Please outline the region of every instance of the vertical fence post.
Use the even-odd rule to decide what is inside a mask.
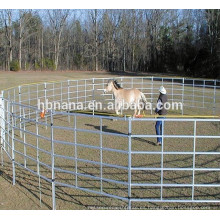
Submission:
[[[24,143],[23,141],[24,147],[24,166],[26,169],[26,163],[27,165],[26,160],[26,125],[25,116],[26,118],[25,112],[25,108],[23,108],[23,139]]]
[[[184,113],[184,78],[182,78],[182,116]]]
[[[28,102],[29,106],[31,105],[30,100],[31,102],[30,91],[30,85],[28,85]],[[31,111],[29,107],[28,111],[29,112],[28,116],[29,114],[29,120],[30,118]]]
[[[204,94],[205,96],[205,92],[206,80],[203,80],[203,108],[205,107],[204,104],[205,100],[204,99],[205,99]]]
[[[162,119],[162,135],[161,150],[161,202],[163,199],[163,163],[164,149],[164,119]]]
[[[124,78],[120,77],[120,83],[123,88],[123,79]]]
[[[79,101],[79,93],[78,88],[79,90],[78,80],[75,82],[77,83],[76,88],[77,92],[76,90],[77,94],[77,104]]]
[[[5,120],[4,116],[5,116],[4,110],[5,112],[4,105],[4,93],[2,90],[0,97],[0,121],[1,137],[1,165],[3,166],[4,161],[3,152],[3,148],[5,140]]]
[[[84,88],[85,92],[84,103],[85,101],[85,109],[84,107],[85,111],[87,107],[86,108],[87,103],[86,105],[87,99],[86,100],[87,96],[86,98],[87,94],[87,89],[86,91],[87,85],[87,80],[85,79],[84,87],[85,86]]]
[[[20,138],[22,138],[22,133],[21,128],[22,130],[21,116],[22,112],[21,111],[21,105],[19,105],[19,110],[20,116],[19,121],[20,121],[19,125],[20,131]],[[18,87],[19,97],[19,104],[21,104],[21,86]]]
[[[2,90],[2,95],[1,102],[2,106],[1,104],[2,111],[2,115],[1,126],[1,143],[3,147],[4,150],[6,150],[5,147],[5,134],[6,122],[5,117],[6,119],[5,114],[5,102],[4,97],[4,93]]]
[[[70,89],[69,91],[70,84],[70,80],[67,80],[67,96],[68,110],[68,121],[70,124],[70,113],[69,115],[70,111]]]
[[[101,188],[100,190],[102,194],[103,190],[103,186],[102,182],[103,174],[103,161],[102,154],[103,156],[102,151],[103,143],[102,130],[103,122],[101,116],[100,119],[100,176],[101,180],[100,182]]]
[[[143,78],[142,76],[141,88],[141,92],[143,92],[144,88],[144,83]]]
[[[47,83],[44,83],[44,101],[46,104],[47,91]]]
[[[55,83],[53,81],[53,96],[52,94],[53,98],[53,103],[55,100]]]
[[[93,108],[93,114],[94,116],[94,111],[95,105],[94,107],[95,103],[95,87],[94,78],[92,79],[92,83],[93,89],[92,87],[93,92],[92,90],[92,95],[93,97],[92,96]]]
[[[4,102],[3,98],[3,94],[1,92],[0,99],[0,121],[1,137],[1,165],[3,166],[4,161],[3,154],[3,141],[4,143],[3,134],[4,133],[3,126],[4,122],[3,117],[4,112],[3,107],[3,102]]]
[[[151,106],[153,102],[153,83],[154,79],[152,75],[151,80]],[[151,110],[151,116],[153,113],[153,111],[152,113],[153,109],[152,107]]]
[[[39,140],[38,136],[39,136],[38,119],[38,113],[37,109],[35,114],[36,120],[36,140],[37,156],[37,166],[38,182],[39,191],[40,197],[39,195],[40,201],[40,207],[41,205],[41,186],[40,171],[40,163],[39,148]]]
[[[174,94],[173,85],[173,81],[174,79],[172,77],[172,102],[174,102],[174,95],[173,92]]]
[[[44,83],[44,103],[46,106],[47,100],[47,83]],[[47,130],[47,117],[45,117],[46,128]],[[44,112],[46,110],[47,112],[47,109],[43,109]],[[45,106],[45,108],[46,108],[46,107]]]
[[[39,94],[39,84],[35,85],[37,86],[36,99],[36,100],[38,104]]]
[[[77,126],[77,118],[75,114],[74,115],[74,140],[75,154],[75,186],[78,187],[78,184],[77,171],[78,173],[77,168],[77,130],[76,132]]]
[[[4,166],[4,160],[3,151],[3,147],[1,143],[1,165]]]
[[[131,120],[132,120],[130,116],[128,119],[128,124],[129,122],[128,127],[128,208],[130,211],[131,207],[131,181],[132,183],[131,174],[132,159],[131,155],[132,143],[131,134],[132,136],[132,125]]]
[[[12,116],[10,117],[12,118],[11,121],[12,126],[11,124],[12,134],[12,164],[13,180],[13,185],[15,185],[15,154],[14,149],[15,151],[14,138],[14,117],[13,106],[13,102],[12,105],[11,112],[10,112]],[[9,121],[8,123],[10,123]]]
[[[63,82],[61,80],[60,87],[61,87],[60,92],[61,92],[60,95],[60,99],[61,105],[62,107],[63,99]]]
[[[12,124],[10,114],[11,114],[10,105],[10,101],[7,101],[7,132],[8,136],[7,134],[8,138],[8,143],[10,143],[10,135],[9,135]],[[10,147],[13,147],[8,145],[10,144],[7,144],[8,148],[8,152],[10,152]]]
[[[14,97],[13,98],[13,102],[16,102],[16,98],[15,87],[13,90],[14,92],[13,93]],[[14,106],[14,112],[18,113],[17,112],[17,108],[16,110],[17,106]],[[17,127],[17,117],[14,122],[15,123],[15,127]]]
[[[214,82],[214,93],[213,106],[213,114],[216,115],[216,79]]]
[[[193,107],[195,107],[195,80],[193,78]]]
[[[192,202],[194,199],[194,191],[195,177],[195,161],[196,157],[195,159],[196,147],[196,120],[194,120],[194,130],[193,145],[193,170],[192,185]]]
[[[51,109],[50,114],[51,122],[50,126],[51,130],[51,168],[52,176],[51,174],[52,188],[52,207],[54,211],[56,208],[56,202],[55,187],[55,177],[54,162],[54,139],[53,124],[54,123],[53,120],[53,113]]]

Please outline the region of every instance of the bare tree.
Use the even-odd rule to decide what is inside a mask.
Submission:
[[[70,10],[58,9],[56,10],[47,10],[51,27],[52,29],[54,45],[54,56],[55,70],[57,70],[58,66],[60,51],[61,37],[66,20],[70,13]]]
[[[92,48],[92,56],[94,57],[94,61],[95,71],[98,71],[99,67],[98,63],[99,51],[99,47],[100,43],[99,41],[100,31],[99,29],[102,16],[102,10],[94,9],[92,10],[88,10],[89,21],[90,19],[91,21],[91,28],[87,28],[90,29],[91,29],[92,39],[91,43],[90,43],[89,47]],[[90,23],[87,24],[90,26]]]
[[[13,57],[12,54],[13,56],[12,39],[12,16],[13,10],[11,9],[4,9],[6,10],[1,10],[1,16],[4,24],[5,30],[5,35],[7,43],[7,55],[8,53],[7,60],[7,67],[9,71],[10,69],[10,64],[12,61]]]
[[[95,9],[91,10],[78,10],[76,14],[74,10],[16,10],[0,10],[0,68],[6,70],[12,69],[16,69],[11,66],[18,65],[17,60],[21,69],[48,69],[52,70],[56,69],[69,70],[79,69],[84,70],[134,71],[158,71],[162,72],[175,71],[181,71],[191,75],[195,75],[201,73],[207,76],[217,77],[220,70],[219,62],[220,58],[220,14],[219,9],[211,10],[187,10],[129,9]]]

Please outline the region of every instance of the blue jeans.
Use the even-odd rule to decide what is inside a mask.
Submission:
[[[156,123],[155,127],[156,131],[157,136],[158,135],[162,135],[163,134],[162,125],[162,121],[160,120],[159,119]],[[158,142],[162,143],[162,137],[157,137],[157,142]],[[161,118],[166,118],[164,117],[158,117]]]

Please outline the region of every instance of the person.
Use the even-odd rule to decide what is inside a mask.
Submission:
[[[160,92],[157,102],[157,106],[154,113],[159,114],[159,117],[157,118],[166,118],[162,116],[165,116],[167,114],[167,110],[164,107],[165,103],[168,101],[166,89],[162,86],[159,88],[159,91]],[[163,131],[162,120],[157,120],[155,126],[156,134],[158,135],[162,135]],[[161,145],[162,143],[162,137],[157,137],[157,141],[156,145]]]

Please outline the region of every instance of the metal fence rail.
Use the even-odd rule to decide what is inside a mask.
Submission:
[[[105,104],[114,98],[112,94],[102,94],[109,78],[95,78],[84,80],[72,80],[26,85],[3,91],[0,98],[1,144],[1,163],[4,164],[3,152],[7,154],[12,163],[13,177],[13,184],[16,184],[16,166],[19,166],[39,177],[39,190],[41,178],[51,183],[52,197],[52,208],[56,209],[56,186],[63,186],[126,201],[130,210],[134,202],[220,202],[220,182],[216,175],[219,175],[220,169],[218,161],[220,153],[218,149],[220,142],[220,119],[198,118],[145,118],[119,117],[108,115],[96,115],[94,111],[90,114],[67,111],[59,111],[49,110],[44,119],[39,118],[41,110],[37,106],[39,98],[43,103],[47,100],[55,102],[82,102],[84,109],[88,108],[88,102],[100,101]],[[183,110],[175,113],[182,115],[188,113],[196,115],[196,109],[203,109],[205,114],[210,114],[218,115],[220,108],[220,82],[215,80],[205,80],[174,78],[144,77],[117,77],[118,82],[125,88],[139,88],[152,103],[156,103],[159,85],[165,85],[171,102],[181,100],[184,104]],[[163,128],[162,145],[152,148],[152,143],[158,136],[154,134],[154,129],[143,129],[145,124],[152,128],[157,120],[161,120]],[[202,147],[201,140],[208,141],[214,148]],[[208,195],[206,192],[198,193],[206,188],[216,193]],[[175,133],[176,122],[179,128],[182,128],[182,133]],[[73,181],[69,182],[64,178],[67,174],[72,176]],[[93,186],[88,185],[85,179],[93,180]],[[179,189],[184,191],[184,195],[177,196]],[[85,164],[90,166],[92,170],[87,170]],[[180,172],[188,174],[182,178]],[[120,190],[109,190],[110,186]],[[85,157],[81,150],[88,152]],[[50,178],[42,170],[50,174]],[[63,138],[59,133],[66,134]],[[150,163],[148,158],[154,158]],[[115,130],[116,124],[120,126]],[[115,139],[112,143],[110,137]],[[178,181],[185,178],[182,183]],[[111,170],[109,176],[107,170]]]

